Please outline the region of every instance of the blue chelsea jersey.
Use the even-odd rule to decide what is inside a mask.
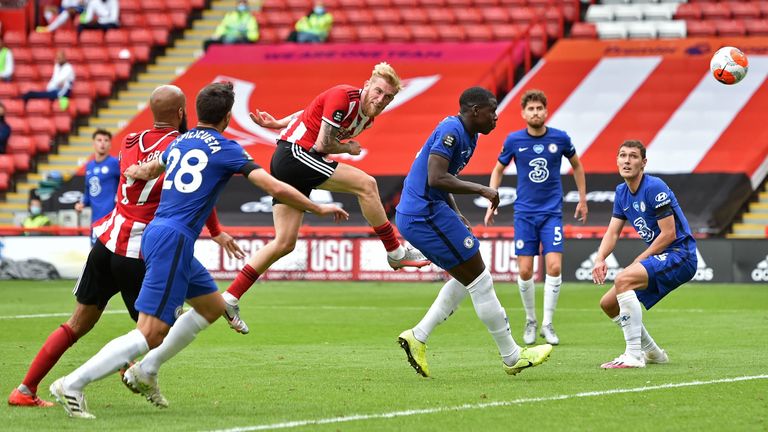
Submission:
[[[428,160],[430,155],[435,154],[445,158],[449,161],[448,173],[457,176],[470,160],[477,144],[478,135],[468,133],[459,116],[451,116],[443,120],[432,133],[417,155],[405,180],[400,202],[397,207],[398,212],[408,215],[427,215],[431,213],[434,205],[447,205],[448,193],[428,186]]]
[[[544,135],[536,137],[531,135],[524,129],[510,133],[504,143],[498,162],[507,167],[514,157],[518,176],[517,183],[517,197],[514,204],[515,212],[527,213],[536,213],[561,214],[563,196],[560,172],[563,157],[570,158],[575,155],[576,151],[569,136],[563,131],[555,128],[547,127]]]
[[[251,158],[237,142],[225,138],[217,130],[210,128],[195,128],[183,134],[170,144],[160,157],[166,168],[161,197],[155,220],[159,223],[183,228],[191,235],[195,237],[199,234],[222,190],[232,175],[239,171]]]
[[[629,221],[645,243],[649,245],[660,235],[658,220],[674,215],[676,238],[666,249],[678,248],[695,253],[695,243],[688,223],[678,203],[674,194],[664,181],[657,177],[646,174],[643,174],[638,190],[633,194],[625,182],[617,186],[614,200],[613,217]]]
[[[83,204],[91,207],[92,215],[91,219],[95,222],[111,212],[115,206],[116,195],[121,173],[118,159],[112,156],[109,156],[99,163],[95,160],[91,160],[86,164],[85,181],[85,191],[83,199]]]

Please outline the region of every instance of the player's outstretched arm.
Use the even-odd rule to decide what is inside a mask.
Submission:
[[[607,265],[605,262],[606,257],[610,255],[613,251],[623,228],[625,220],[620,218],[612,217],[607,230],[603,237],[603,238],[599,247],[592,272],[593,282],[597,284],[603,284],[607,275]]]
[[[270,114],[264,111],[261,111],[257,109],[255,113],[249,113],[251,120],[259,126],[271,129],[281,129],[286,128],[290,121],[302,112],[300,111],[290,115],[278,120],[276,119]]]
[[[466,194],[477,194],[484,197],[489,200],[491,204],[490,208],[494,210],[498,207],[499,201],[499,196],[497,190],[477,183],[461,180],[448,172],[449,162],[447,158],[434,154],[430,154],[428,161],[428,183],[430,187],[436,188],[449,193]]]
[[[155,159],[150,162],[140,165],[135,164],[128,167],[123,173],[128,179],[128,177],[140,180],[148,180],[157,178],[165,171],[165,165],[161,164],[159,159]]]
[[[577,154],[568,159],[573,168],[573,174],[579,195],[579,200],[574,214],[574,218],[583,223],[586,223],[587,219],[588,209],[586,197],[586,186],[585,171]]]
[[[263,169],[259,168],[251,171],[248,176],[249,181],[283,203],[297,209],[314,213],[321,216],[333,216],[336,221],[348,220],[349,214],[338,206],[329,204],[317,204],[313,202],[292,186],[273,177]]]
[[[489,183],[489,187],[498,190],[502,180],[503,172],[506,166],[497,161],[495,166],[491,174]],[[484,224],[487,226],[493,225],[495,221],[494,220],[494,216],[498,214],[498,210],[494,209],[489,206],[486,212],[484,219]]]

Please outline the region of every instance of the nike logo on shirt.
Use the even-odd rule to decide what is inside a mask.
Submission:
[[[530,147],[522,147],[518,150],[521,152],[526,150]]]

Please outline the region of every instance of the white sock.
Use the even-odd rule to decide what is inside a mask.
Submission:
[[[644,325],[642,325],[641,330],[641,345],[642,351],[646,353],[656,351],[660,349],[648,332]],[[611,319],[621,328],[620,318],[619,316],[617,316]]]
[[[467,289],[457,280],[452,278],[444,284],[432,305],[420,322],[413,328],[413,332],[416,339],[425,344],[429,336],[436,326],[447,320],[449,316],[453,314],[467,294]]]
[[[53,31],[65,23],[66,23],[69,18],[69,14],[65,11],[62,11],[47,27],[48,31]]]
[[[637,358],[642,358],[641,343],[642,315],[641,305],[633,289],[616,295],[620,307],[619,322],[623,330],[626,343],[626,353]]]
[[[487,269],[466,287],[470,295],[477,315],[486,326],[496,343],[500,354],[505,363],[510,366],[518,360],[519,356],[519,347],[515,342],[511,334],[506,313],[499,301],[494,290],[492,278]]]
[[[518,275],[518,284],[522,301],[526,314],[526,319],[532,321],[536,321],[535,296],[535,286],[532,278],[528,280],[522,280]]]
[[[406,251],[403,245],[401,244],[398,248],[387,252],[388,256],[393,259],[397,260],[402,259],[405,255]]]
[[[199,332],[207,328],[210,324],[207,320],[194,309],[190,309],[179,317],[171,328],[168,334],[164,339],[161,345],[151,350],[143,359],[140,364],[143,371],[149,374],[157,374],[162,365],[177,354],[194,340]]]
[[[561,287],[562,281],[561,275],[555,276],[546,275],[544,287],[544,301],[542,327],[552,323],[554,314],[557,304]]]
[[[238,305],[239,301],[239,299],[230,293],[226,291],[225,291],[221,294],[226,303],[227,303],[234,306]]]
[[[65,387],[77,391],[82,391],[85,386],[91,382],[101,379],[115,372],[149,350],[145,337],[137,328],[130,332],[107,343],[100,351],[72,373],[63,378]]]

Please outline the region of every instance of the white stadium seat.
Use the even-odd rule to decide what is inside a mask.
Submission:
[[[600,22],[613,21],[614,17],[613,11],[613,7],[610,5],[600,5],[594,4],[590,5],[587,11],[585,19],[588,22]]]
[[[653,22],[641,21],[637,21],[635,22],[630,22],[626,23],[627,30],[629,39],[655,39],[657,35],[657,31],[656,27]]]
[[[597,26],[598,37],[601,39],[626,39],[628,36],[628,32],[625,23],[617,22],[599,22],[595,25]]]
[[[616,5],[613,8],[614,21],[641,21],[643,18],[643,5]]]
[[[672,19],[677,8],[677,4],[671,3],[664,4],[647,4],[642,6],[643,16],[645,20],[670,20]]]
[[[662,21],[656,22],[657,36],[659,38],[685,38],[687,35],[686,21],[682,20],[674,20],[672,21]]]

